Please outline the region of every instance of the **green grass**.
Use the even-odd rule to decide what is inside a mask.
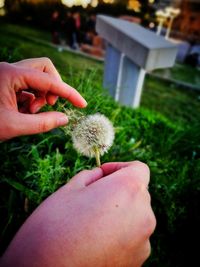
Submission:
[[[184,127],[190,126],[200,121],[200,91],[198,92],[187,89],[183,89],[175,85],[175,84],[160,80],[155,79],[157,78],[147,76],[145,82],[143,95],[141,103],[141,106],[158,112],[162,114],[175,123],[184,125]]]
[[[46,38],[42,39],[43,33],[32,29],[28,33],[26,28],[21,27],[14,25],[15,26],[7,25],[9,26],[0,25],[0,32],[2,37],[0,41],[1,47],[7,48],[8,52],[13,53],[13,51],[18,54],[19,59],[23,58],[38,57],[43,57],[45,56],[50,58],[55,64],[58,69],[63,73],[69,75],[72,69],[75,68],[80,71],[93,68],[102,70],[102,64],[94,60],[87,59],[86,57],[81,57],[73,53],[65,52],[59,53],[56,48],[53,48],[49,46],[33,40],[29,37],[35,37],[42,41]],[[77,60],[79,62],[77,65]],[[20,27],[22,30],[20,31]]]
[[[4,33],[6,33],[13,36],[15,34],[19,37],[26,38],[30,37],[37,38],[37,39],[46,41],[51,42],[51,33],[46,31],[40,31],[37,29],[29,27],[27,27],[24,25],[23,27],[19,25],[15,24],[11,24],[7,23],[6,24],[1,21],[1,28],[3,28]]]
[[[196,86],[200,89],[200,68],[194,68],[188,65],[175,63],[175,67],[171,68],[166,68],[168,69],[154,71],[155,74],[159,74],[164,76],[175,80],[184,82]]]
[[[142,160],[150,166],[151,174],[150,192],[152,197],[152,203],[157,219],[157,228],[151,239],[152,245],[152,255],[144,266],[151,267],[169,267],[196,266],[192,261],[197,262],[198,256],[197,250],[194,244],[200,221],[199,211],[200,173],[200,107],[198,97],[198,93],[179,89],[173,85],[148,76],[145,82],[141,105],[139,109],[135,110],[120,105],[113,100],[102,87],[103,64],[96,61],[66,52],[59,53],[56,49],[46,45],[31,41],[27,37],[34,30],[17,26],[13,27],[4,25],[0,30],[1,35],[0,44],[0,55],[2,59],[12,61],[18,60],[22,58],[45,56],[51,58],[64,80],[79,90],[88,102],[88,107],[83,111],[88,114],[100,112],[106,115],[114,124],[116,135],[114,144],[108,153],[102,158],[102,162],[119,161]],[[1,252],[3,252],[17,230],[29,215],[40,202],[65,183],[74,175],[82,169],[94,167],[95,161],[77,154],[73,148],[70,136],[66,135],[61,127],[45,134],[16,138],[0,144],[0,156],[2,160],[0,170],[1,175],[0,184],[0,212]],[[54,108],[61,111],[64,101],[60,100]],[[42,33],[35,30],[35,35],[42,36]],[[17,32],[15,27],[19,27]],[[72,106],[67,104],[67,108]]]
[[[31,28],[8,24],[4,25],[0,24],[0,33],[2,37],[0,40],[1,47],[6,49],[6,56],[7,58],[9,53],[14,54],[14,58],[11,61],[17,60],[22,58],[39,57],[45,56],[50,58],[63,76],[65,76],[68,83],[69,79],[76,80],[77,76],[86,71],[88,74],[93,70],[96,74],[94,79],[102,83],[103,71],[103,63],[72,53],[63,51],[59,53],[57,49],[44,44],[39,43],[35,40],[30,40],[31,36],[40,40],[50,41],[50,37],[49,33],[39,31]],[[176,85],[161,81],[149,76],[145,80],[141,102],[141,106],[155,111],[159,112],[173,121],[177,123],[178,122],[188,125],[189,124],[193,124],[200,120],[200,93],[178,88]],[[184,71],[182,76],[183,78],[189,67],[185,66],[180,66]],[[198,77],[198,70],[193,70],[194,75],[192,77]],[[172,68],[173,72],[177,72],[177,67],[179,70],[179,65],[176,65],[176,67]],[[191,72],[190,70],[190,75],[185,77],[191,77]]]

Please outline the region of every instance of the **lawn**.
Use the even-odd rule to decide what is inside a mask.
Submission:
[[[157,70],[153,73],[162,75],[161,74],[167,78],[171,78],[172,79],[190,84],[200,89],[200,68],[194,68],[188,65],[177,63],[175,67],[173,68],[169,68],[162,70]]]
[[[159,80],[150,76],[146,76],[140,109],[135,109],[124,107],[113,101],[102,87],[103,63],[68,52],[61,52],[47,44],[29,38],[31,37],[48,40],[49,34],[22,26],[1,24],[0,29],[1,36],[0,43],[1,47],[0,52],[1,60],[7,60],[11,62],[24,58],[46,56],[50,58],[58,69],[64,80],[79,90],[88,102],[88,106],[83,112],[89,114],[100,112],[106,115],[114,124],[116,135],[113,147],[102,159],[103,162],[112,161],[119,161],[142,160],[150,166],[151,176],[150,192],[152,196],[152,203],[157,219],[157,228],[151,240],[152,244],[152,255],[144,266],[151,267],[171,267],[194,266],[198,259],[197,249],[194,245],[200,222],[199,210],[200,174],[200,106],[199,93],[178,88],[174,84]],[[3,252],[16,231],[33,210],[44,199],[68,181],[71,177],[82,169],[94,167],[95,163],[93,159],[89,159],[77,154],[73,148],[70,137],[60,128],[44,134],[17,138],[0,144],[0,156],[2,160],[1,169],[0,192],[0,212],[1,252]],[[54,108],[62,112],[64,102],[60,100]],[[65,108],[72,108],[70,104],[65,104]]]
[[[39,42],[36,40],[50,42],[51,38],[50,33],[41,31],[31,28],[8,24],[0,24],[0,30],[1,36],[0,43],[1,47],[4,47],[6,51],[1,52],[1,58],[4,60],[4,53],[6,58],[10,52],[13,58],[10,61],[21,59],[19,58],[39,57],[46,56],[50,58],[63,76],[66,76],[67,80],[73,84],[77,77],[84,72],[89,73],[96,72],[94,80],[98,80],[102,84],[103,72],[103,63],[80,56],[73,53],[63,51],[60,53],[54,48],[48,45]],[[164,115],[171,120],[174,121],[186,124],[195,123],[200,120],[200,92],[192,92],[194,91],[179,88],[175,85],[167,82],[158,80],[154,77],[148,76],[145,81],[142,95],[141,106],[160,113]],[[197,82],[199,75],[199,70],[191,68],[187,66],[177,64],[171,71],[173,73],[178,73],[178,77],[181,81],[187,78],[189,82],[196,80]]]

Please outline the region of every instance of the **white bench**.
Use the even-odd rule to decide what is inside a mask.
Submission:
[[[173,66],[175,61],[177,50],[177,46],[171,43],[155,33],[136,24],[124,20],[102,15],[97,15],[96,30],[107,42],[104,72],[104,82],[103,86],[108,89],[115,100],[127,106],[138,107],[140,103],[142,88],[146,71],[151,71],[158,68],[164,68]]]

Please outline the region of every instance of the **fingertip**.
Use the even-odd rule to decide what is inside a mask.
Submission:
[[[83,108],[87,107],[88,104],[86,100],[84,99],[83,98],[83,102],[82,106]]]
[[[61,114],[63,115],[59,115],[61,116],[57,118],[57,125],[59,126],[63,126],[67,124],[68,122],[68,118],[65,114]]]
[[[78,99],[80,100],[73,104],[75,105],[75,106],[79,108],[83,108],[87,107],[87,101],[83,98],[81,96],[81,99]]]
[[[79,108],[85,108],[87,106],[87,102],[84,98],[76,89],[65,83],[64,82],[65,92],[65,97],[63,94],[63,98],[64,97],[75,106]]]
[[[148,175],[150,175],[150,169],[148,165],[145,163],[137,160],[133,162],[133,166],[136,168],[140,169],[145,173]]]
[[[101,168],[97,167],[91,170],[84,170],[80,172],[73,177],[68,184],[69,185],[71,185],[74,189],[83,188],[89,186],[103,177],[103,172]]]
[[[58,96],[51,94],[47,94],[46,99],[48,104],[52,106],[55,105],[56,101],[58,100]]]
[[[46,105],[47,102],[46,101],[45,97],[41,97],[37,98],[31,102],[30,107],[30,113],[34,114],[38,112],[42,107]]]

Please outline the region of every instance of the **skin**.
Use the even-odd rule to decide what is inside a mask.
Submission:
[[[68,120],[65,114],[58,112],[47,112],[37,113],[45,104],[54,105],[59,96],[65,98],[75,106],[82,108],[87,105],[83,97],[73,88],[62,81],[60,76],[51,61],[47,58],[39,58],[37,59],[29,59],[20,61],[12,64],[4,63],[5,62],[0,63],[0,90],[1,94],[0,103],[0,140],[5,140],[14,137],[22,135],[34,134],[48,131],[52,129],[66,124]]]
[[[49,197],[37,208],[21,227],[8,248],[0,260],[0,267],[42,267],[86,267],[140,267],[148,257],[150,253],[150,244],[149,239],[155,228],[156,222],[151,206],[148,188],[150,174],[148,166],[138,161],[131,162],[119,162],[107,163],[98,168],[82,171],[75,176],[64,186]],[[46,92],[29,104],[27,109],[34,109],[35,105],[41,104],[41,96],[45,103],[52,104],[58,95],[67,98],[76,105],[81,107],[85,106],[83,100],[73,88],[71,94],[66,93],[68,87],[61,82],[59,87],[59,79],[56,80],[57,71],[49,82],[50,86],[44,87],[40,83],[41,79],[30,81],[28,85],[32,88],[36,80],[39,92]],[[17,109],[15,89],[11,94],[11,88],[23,88],[23,80],[27,81],[26,68],[14,64],[14,78],[9,81],[9,76],[4,72],[6,78],[3,82],[4,87],[0,86],[0,90],[5,89],[5,84],[9,84],[7,98],[6,102],[6,93],[3,93],[3,101],[1,100],[1,113],[7,118],[10,111],[13,116],[38,116],[34,114],[30,115],[20,113]],[[35,134],[35,129],[31,129],[28,120],[23,132],[19,124],[20,131],[8,126],[11,132],[3,130],[5,126],[1,126],[5,139],[22,134]],[[54,112],[46,115],[54,119]],[[74,93],[76,99],[71,100]],[[11,108],[6,108],[9,103]],[[19,79],[16,73],[20,74]],[[33,74],[29,79],[34,78]],[[2,103],[7,103],[2,107]],[[52,126],[57,127],[57,123]],[[13,65],[11,65],[12,73]]]
[[[140,267],[150,254],[150,247],[149,238],[155,227],[155,218],[150,205],[150,198],[147,188],[149,181],[149,170],[146,164],[137,161],[127,163],[107,163],[98,168],[83,171],[73,177],[69,183],[61,188],[47,199],[38,207],[21,228],[7,250],[2,260],[2,267],[20,266],[21,267],[34,267],[45,266],[52,267],[56,266],[85,267],[102,267],[106,266],[113,267]]]

